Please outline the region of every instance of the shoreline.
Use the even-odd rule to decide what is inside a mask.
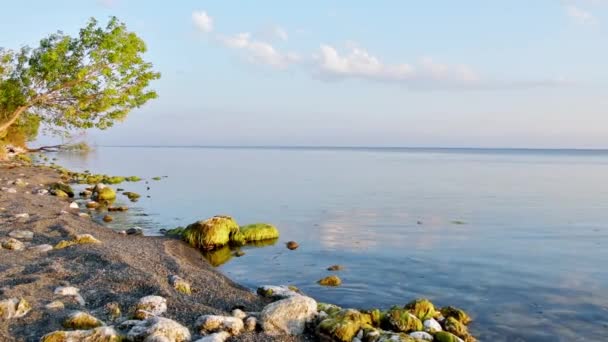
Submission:
[[[60,175],[49,167],[31,166],[12,166],[0,163],[0,182],[4,188],[8,182],[20,179],[28,185],[12,186],[17,192],[0,191],[0,237],[5,238],[10,232],[25,230],[33,232],[33,239],[24,239],[25,250],[0,249],[0,298],[24,298],[32,309],[24,317],[5,320],[0,319],[0,341],[39,341],[44,334],[65,329],[61,324],[72,310],[86,311],[108,324],[114,321],[107,309],[110,303],[118,303],[125,318],[132,315],[139,300],[144,296],[157,295],[167,299],[167,311],[163,316],[179,322],[196,333],[195,320],[203,314],[228,315],[235,308],[258,313],[269,301],[232,281],[212,267],[201,255],[199,251],[174,238],[155,236],[124,235],[78,215],[81,210],[68,208],[71,201],[52,196],[33,194],[39,189],[47,189],[47,184],[61,181]],[[89,234],[102,242],[45,252],[40,252],[30,247],[45,245],[54,246],[61,241],[80,234]],[[305,341],[306,336],[269,336],[261,332],[249,332],[233,337],[230,341]],[[55,295],[54,291],[61,286],[78,287],[86,305],[81,305],[72,298]],[[192,287],[192,295],[182,294],[174,289],[169,280],[172,274],[186,280]],[[59,300],[64,304],[64,309],[48,309],[47,305]]]

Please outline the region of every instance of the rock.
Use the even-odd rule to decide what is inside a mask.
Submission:
[[[78,311],[70,314],[62,324],[64,328],[72,329],[77,330],[87,330],[91,329],[105,325],[104,323],[95,317],[85,312]]]
[[[423,321],[434,317],[436,311],[433,304],[429,300],[425,299],[418,299],[406,304],[404,308],[408,310],[419,319]]]
[[[32,231],[26,230],[15,230],[13,231],[12,231],[8,234],[10,238],[11,237],[16,239],[29,240],[33,239],[34,234]]]
[[[444,323],[445,331],[449,332],[457,336],[466,340],[468,340],[470,335],[467,328],[464,324],[461,323],[453,317],[448,317],[445,321]]]
[[[223,342],[227,340],[227,339],[232,336],[227,332],[223,331],[221,332],[215,333],[204,337],[194,342]]]
[[[269,224],[263,223],[257,223],[239,227],[239,233],[232,240],[236,242],[242,244],[258,241],[270,240],[279,238],[279,233],[278,229],[274,226]]]
[[[329,267],[326,269],[329,271],[340,271],[344,269],[344,267],[340,265],[333,265]]]
[[[433,336],[427,332],[421,331],[416,331],[418,332],[413,332],[408,335],[411,337],[419,340],[428,341],[433,341]]]
[[[18,219],[27,219],[31,216],[27,213],[19,213],[21,214],[16,214],[14,217]]]
[[[249,332],[254,331],[256,330],[257,322],[257,318],[252,316],[248,317],[244,320],[244,327],[245,331]]]
[[[69,206],[70,209],[79,209],[79,207],[78,203],[74,202],[71,202]]]
[[[431,319],[428,319],[423,322],[424,330],[427,332],[431,333],[435,333],[443,330],[440,323],[436,320],[433,318],[429,318]]]
[[[140,319],[146,319],[153,316],[159,316],[165,313],[167,309],[166,299],[160,296],[147,296],[140,299],[136,306],[135,318]]]
[[[383,329],[390,330],[397,332],[404,332],[406,333],[416,331],[422,331],[423,327],[422,323],[417,317],[412,314],[406,309],[402,309],[394,307],[387,312],[382,322]]]
[[[36,190],[35,194],[42,196],[46,195],[50,192],[46,189],[39,189],[37,190]]]
[[[123,195],[127,196],[132,202],[136,202],[141,196],[141,195],[134,192],[123,192]]]
[[[227,316],[209,315],[203,315],[198,318],[195,324],[202,334],[213,333],[222,331],[226,331],[232,335],[239,335],[244,328],[244,324],[241,318]]]
[[[116,193],[112,188],[108,187],[103,187],[95,192],[95,197],[97,201],[107,201],[105,202],[113,201],[116,197]]]
[[[114,320],[120,317],[122,313],[121,311],[120,304],[116,302],[110,302],[105,305],[105,308],[109,317],[113,320]]]
[[[19,318],[25,316],[31,309],[30,304],[24,299],[11,298],[4,300],[0,301],[0,321],[15,318]]]
[[[14,188],[2,188],[2,190],[8,193],[13,193],[11,194],[17,193],[17,190]]]
[[[48,244],[43,244],[39,245],[33,246],[27,249],[29,250],[40,253],[45,253],[49,251],[53,250],[53,246]]]
[[[15,185],[20,187],[24,187],[28,185],[28,183],[19,178],[17,179],[16,179],[14,183]]]
[[[63,287],[58,287],[54,290],[54,294],[58,295],[65,296],[73,297],[81,306],[85,306],[85,302],[83,298],[80,294],[78,288],[70,286],[67,286]]]
[[[58,182],[57,183],[53,183],[49,185],[50,192],[54,195],[60,197],[74,197],[74,192],[72,188],[68,185],[64,183]],[[63,196],[58,195],[58,193],[62,193],[66,195],[68,196]]]
[[[59,301],[54,301],[52,302],[51,302],[46,305],[45,306],[46,309],[51,310],[63,310],[64,308],[65,307],[63,302]]]
[[[237,257],[241,257],[245,255],[246,253],[244,251],[240,250],[236,251],[235,250],[234,255]]]
[[[233,317],[239,318],[239,319],[243,320],[247,317],[247,313],[239,309],[233,309],[231,313]]]
[[[79,213],[78,216],[81,217],[86,218],[90,218],[91,216],[87,213]]]
[[[169,277],[169,283],[179,292],[189,295],[191,294],[191,290],[190,285],[187,281],[180,277],[176,275],[172,275],[170,276]],[[127,233],[128,235],[128,230]]]
[[[290,250],[296,250],[299,246],[300,245],[296,242],[294,241],[290,241],[286,243],[286,247]]]
[[[300,296],[301,294],[297,288],[293,286],[288,286],[284,285],[278,286],[269,285],[265,285],[257,288],[257,293],[261,296],[268,298],[277,299],[283,299],[288,298],[294,296]]]
[[[183,342],[190,341],[191,335],[188,329],[180,324],[170,319],[159,317],[152,317],[142,321],[136,322],[129,331],[126,336],[129,341],[141,341],[150,342],[155,341],[178,342]]]
[[[108,207],[108,211],[113,212],[124,212],[129,210],[130,209],[126,206],[120,206],[116,207]]]
[[[234,219],[228,216],[214,216],[214,217],[188,225],[182,234],[182,238],[192,246],[197,248],[201,248],[205,250],[210,250],[227,245],[240,231],[238,225]]]
[[[90,209],[95,209],[101,206],[100,205],[98,202],[94,201],[90,201],[86,203],[86,207]]]
[[[332,315],[342,310],[342,308],[336,305],[332,304],[322,303],[318,303],[317,308],[317,309],[319,312],[323,312],[329,315]]]
[[[114,218],[112,216],[108,215],[107,215],[103,217],[103,222],[110,222],[114,221]]]
[[[448,332],[442,331],[438,332],[434,335],[434,340],[438,342],[464,342],[462,339]]]
[[[448,306],[440,309],[441,314],[447,319],[448,317],[452,317],[454,318],[461,323],[465,324],[465,325],[470,323],[471,319],[466,312],[458,308],[452,306]]]
[[[340,286],[342,282],[341,283],[341,279],[337,276],[333,275],[326,277],[318,281],[318,285],[319,284],[323,286],[331,286],[335,287],[336,286]]]
[[[313,321],[317,313],[317,304],[315,300],[309,297],[298,295],[277,301],[266,306],[261,312],[260,319],[263,330],[270,335],[288,334],[293,335],[298,335],[303,333],[307,322]]]
[[[69,247],[74,245],[85,244],[98,244],[102,242],[96,239],[96,238],[89,234],[79,234],[81,235],[77,235],[71,240],[63,240],[58,243],[54,246],[54,249],[61,249]]]
[[[348,342],[352,341],[360,330],[364,327],[372,324],[371,316],[352,309],[344,309],[332,315],[320,322],[317,328],[317,333],[321,338],[321,340]]]
[[[18,250],[22,250],[26,247],[25,246],[22,242],[16,239],[12,238],[8,238],[8,239],[3,240],[1,244],[2,248],[6,249],[20,251]]]
[[[63,191],[61,190],[55,190],[51,192],[53,193],[52,194],[57,197],[62,198],[69,198],[69,195]]]
[[[60,331],[55,331],[43,336],[40,340],[42,342],[112,342],[120,342],[124,340],[124,337],[120,334],[112,327],[101,326],[91,330]]]
[[[85,190],[79,193],[79,195],[83,198],[90,198],[92,196],[93,192],[89,190]]]
[[[133,227],[126,230],[125,233],[128,235],[136,235],[141,236],[143,235],[143,231],[141,228],[137,227]]]

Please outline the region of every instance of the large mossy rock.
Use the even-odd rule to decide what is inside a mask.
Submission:
[[[279,233],[278,229],[274,226],[269,224],[263,223],[256,223],[240,227],[239,232],[234,238],[235,242],[246,243],[259,241],[270,240],[279,238]]]
[[[104,187],[97,190],[95,197],[97,201],[103,201],[107,202],[112,201],[116,199],[116,193],[112,188],[108,187]]]
[[[438,342],[463,342],[463,340],[455,335],[445,331],[437,332],[434,336],[434,340]]]
[[[344,342],[350,342],[357,334],[359,330],[367,326],[371,327],[372,321],[371,315],[362,313],[353,309],[345,309],[334,313],[320,323],[317,328],[317,334],[324,340]]]
[[[436,312],[433,304],[429,300],[425,299],[417,299],[405,305],[405,309],[409,310],[412,314],[422,321],[424,321],[434,317]]]
[[[470,323],[471,322],[471,318],[470,317],[465,311],[458,308],[452,306],[448,306],[440,309],[441,314],[447,319],[447,318],[452,317],[461,323],[466,325]]]
[[[421,321],[416,316],[409,312],[409,310],[394,307],[387,312],[382,321],[382,326],[384,329],[391,330],[397,332],[402,332],[406,333],[416,331],[423,331],[423,325]]]
[[[240,233],[239,225],[237,223],[232,217],[226,216],[215,216],[211,218],[193,223],[186,227],[181,238],[192,246],[206,250],[210,250],[224,246],[228,244],[232,240],[235,235]]]
[[[49,185],[49,189],[52,194],[57,195],[57,193],[61,194],[61,192],[67,194],[70,198],[74,197],[74,192],[70,185],[64,183],[58,182],[57,183],[53,183]]]

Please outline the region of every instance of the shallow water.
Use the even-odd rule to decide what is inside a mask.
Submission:
[[[116,175],[167,176],[159,181],[124,183],[118,186],[144,195],[138,203],[132,205],[122,196],[123,203],[135,206],[127,214],[116,213],[111,226],[119,230],[140,225],[150,236],[162,228],[172,228],[217,214],[231,214],[241,223],[269,222],[279,226],[281,237],[276,244],[262,248],[245,247],[246,256],[230,259],[218,268],[234,280],[252,288],[264,284],[293,284],[319,300],[352,307],[389,307],[423,295],[439,305],[458,305],[471,313],[475,320],[470,329],[483,341],[602,341],[608,333],[608,152],[597,151],[389,149],[214,148],[99,147],[88,155],[58,154],[58,163],[71,169]],[[324,269],[333,264],[345,265],[345,270],[338,273],[344,284],[338,288],[322,288],[314,282],[330,273]],[[221,251],[211,258],[218,264],[231,257],[229,251]],[[300,249],[288,251],[283,244],[289,240],[299,241]]]

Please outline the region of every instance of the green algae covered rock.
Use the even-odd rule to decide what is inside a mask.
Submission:
[[[126,340],[124,336],[120,335],[114,328],[102,326],[91,330],[59,331],[55,331],[43,336],[40,340],[42,342],[70,342],[74,341],[91,342],[121,342]]]
[[[125,177],[125,181],[130,182],[137,182],[141,181],[141,178],[137,176],[128,176],[130,177]]]
[[[96,199],[99,201],[112,201],[116,199],[116,193],[112,188],[108,187],[103,187],[96,192]]]
[[[317,327],[317,334],[323,338],[321,339],[344,342],[350,342],[364,326],[369,326],[372,322],[370,315],[365,314],[353,309],[345,309],[334,313],[322,321]]]
[[[463,342],[463,340],[455,335],[445,331],[439,331],[441,332],[437,332],[434,336],[435,341],[440,342]]]
[[[342,310],[342,308],[334,304],[322,303],[319,302],[317,305],[317,310],[320,312],[324,312],[331,316],[332,315],[337,313]]]
[[[388,311],[382,320],[382,326],[384,329],[391,330],[397,332],[402,332],[423,331],[423,325],[421,321],[414,315],[409,312],[409,310],[394,307]]]
[[[447,319],[447,318],[452,317],[461,323],[466,325],[470,323],[471,319],[466,312],[458,308],[452,306],[448,306],[440,309],[441,314]]]
[[[238,224],[232,217],[226,216],[214,216],[214,217],[201,221],[196,222],[187,226],[182,236],[183,240],[187,242],[194,247],[206,250],[210,250],[227,245],[231,240],[234,235],[239,233],[240,231]]]
[[[97,244],[102,242],[97,239],[89,234],[79,234],[81,235],[77,235],[71,240],[63,240],[58,243],[54,246],[54,249],[61,249],[80,244],[82,245],[87,244]]]
[[[433,304],[429,300],[425,299],[418,299],[406,304],[404,308],[408,310],[419,319],[423,321],[434,317],[436,312]]]
[[[331,286],[333,287],[340,286],[342,282],[340,278],[339,277],[335,275],[331,275],[331,276],[326,277],[318,281],[318,285],[319,284],[323,286]]]
[[[74,192],[72,188],[68,185],[64,183],[58,182],[49,185],[49,189],[51,193],[52,194],[59,197],[62,197],[66,195],[71,198],[74,197]]]
[[[238,243],[247,243],[251,242],[269,240],[276,239],[279,237],[279,233],[278,229],[274,226],[269,224],[263,223],[257,223],[240,227],[239,233],[234,236],[233,240]]]
[[[453,334],[463,339],[468,342],[474,341],[468,330],[466,326],[457,320],[453,317],[448,317],[444,323],[445,331]]]
[[[84,312],[79,311],[71,314],[63,323],[63,327],[65,328],[77,330],[87,330],[102,326],[105,324],[95,317],[89,314]]]
[[[24,316],[31,311],[31,305],[24,299],[11,298],[4,300],[0,301],[0,321],[15,318],[19,318]]]
[[[128,192],[123,192],[123,195],[127,196],[132,202],[136,202],[141,196],[140,194],[134,192],[130,192],[126,191]]]

